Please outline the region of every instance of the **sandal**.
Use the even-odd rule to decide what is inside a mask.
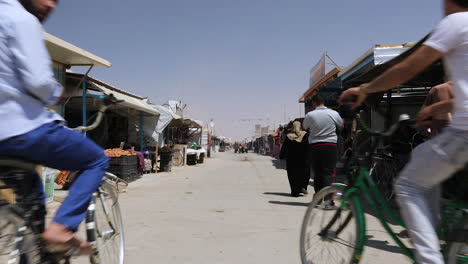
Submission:
[[[69,256],[84,256],[88,255],[88,256],[92,254],[92,249],[91,245],[87,242],[84,242],[77,246],[69,244],[55,243],[47,243],[46,241],[46,251],[53,254],[60,254],[68,257]]]

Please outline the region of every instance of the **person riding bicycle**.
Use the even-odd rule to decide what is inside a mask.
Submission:
[[[353,104],[353,108],[361,104],[367,97],[371,93],[388,90],[409,80],[442,57],[448,74],[453,84],[454,99],[441,102],[425,108],[418,113],[417,120],[420,124],[434,116],[452,111],[452,118],[450,126],[439,135],[415,148],[412,153],[410,161],[403,170],[395,184],[395,189],[404,220],[408,227],[418,263],[444,263],[443,257],[440,251],[439,241],[434,227],[438,221],[432,215],[428,200],[431,194],[430,190],[459,170],[468,162],[468,0],[443,0],[446,15],[427,40],[410,56],[369,83],[346,90],[339,99],[340,103],[358,98]]]
[[[108,166],[108,159],[102,148],[81,134],[65,128],[63,118],[54,112],[45,108],[60,104],[65,97],[64,88],[54,79],[49,55],[45,45],[42,23],[55,8],[57,0],[0,0],[0,119],[2,123],[0,127],[0,156],[6,156],[26,160],[49,167],[61,170],[80,171],[79,175],[71,187],[68,196],[58,210],[52,222],[41,235],[46,244],[65,251],[71,249],[81,248],[82,252],[89,253],[90,245],[77,239],[74,234],[84,218],[93,193],[97,190]],[[44,209],[44,193],[41,181],[37,175],[30,175],[37,184],[37,191]]]

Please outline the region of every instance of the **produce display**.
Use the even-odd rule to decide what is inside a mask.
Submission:
[[[127,156],[131,156],[135,155],[135,154],[129,151],[124,150],[119,148],[115,148],[113,149],[107,149],[105,150],[105,154],[109,157],[116,157]]]

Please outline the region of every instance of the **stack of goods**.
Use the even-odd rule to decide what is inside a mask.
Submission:
[[[105,154],[109,157],[116,157],[127,156],[131,156],[135,155],[130,151],[127,151],[119,148],[116,148],[112,149],[107,149],[105,150]]]
[[[106,170],[111,173],[128,182],[132,181],[138,178],[138,160],[136,155],[129,151],[126,151],[119,148],[113,149],[106,149],[105,154],[110,158],[109,163],[110,167]]]

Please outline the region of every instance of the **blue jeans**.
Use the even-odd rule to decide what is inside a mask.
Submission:
[[[57,122],[53,122],[44,125],[28,133],[5,140],[0,142],[0,155],[14,157],[27,160],[52,168],[60,170],[77,171],[81,172],[70,188],[69,194],[58,210],[53,221],[60,224],[64,225],[72,231],[76,231],[84,218],[93,193],[97,190],[108,167],[108,158],[104,153],[103,149],[89,139],[85,138],[82,134],[75,132],[63,127],[61,123]],[[40,180],[34,179],[38,183],[38,190],[40,197],[44,198],[44,192]],[[36,175],[31,175],[31,177],[39,177]]]

